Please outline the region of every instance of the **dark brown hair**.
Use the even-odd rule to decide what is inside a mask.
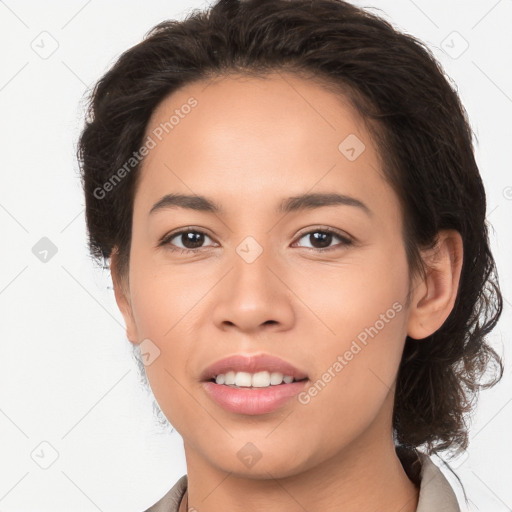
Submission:
[[[503,367],[500,357],[486,342],[486,335],[495,327],[502,310],[502,300],[488,238],[485,192],[473,152],[472,134],[466,113],[453,87],[428,48],[412,36],[401,33],[380,17],[340,0],[219,0],[206,11],[194,10],[182,21],[166,20],[150,30],[142,42],[124,52],[91,92],[87,121],[80,138],[78,151],[86,200],[86,214],[91,254],[98,258],[110,258],[114,249],[119,253],[120,274],[126,274],[129,263],[133,203],[139,163],[107,189],[103,187],[141,147],[149,119],[156,107],[171,93],[192,82],[239,73],[261,77],[272,72],[288,71],[315,81],[348,99],[367,123],[378,146],[385,175],[400,199],[404,221],[404,239],[410,270],[424,272],[419,249],[435,246],[438,230],[455,229],[462,235],[464,258],[457,300],[449,317],[438,331],[422,341],[407,338],[397,381],[393,421],[397,446],[410,450],[423,444],[430,453],[449,448],[467,448],[468,440],[466,417],[474,406],[480,388],[492,386],[502,377]],[[495,370],[493,380],[481,380],[489,369]]]

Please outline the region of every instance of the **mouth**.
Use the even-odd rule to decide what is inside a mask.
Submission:
[[[201,378],[204,390],[213,401],[227,411],[239,414],[254,415],[267,414],[285,405],[304,388],[309,379],[306,374],[289,363],[279,358],[265,354],[260,354],[255,356],[235,355],[218,361],[203,371]]]
[[[266,387],[270,385],[279,385],[283,382],[288,383],[293,380],[299,381],[307,378],[307,374],[290,363],[278,357],[267,354],[236,354],[219,360],[211,365],[204,369],[200,376],[200,381],[208,381],[215,380],[217,384],[235,385],[242,387]]]

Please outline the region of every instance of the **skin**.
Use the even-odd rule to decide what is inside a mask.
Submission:
[[[142,165],[134,202],[129,274],[119,276],[115,251],[111,261],[116,299],[126,322],[128,339],[135,344],[149,338],[160,350],[160,355],[145,368],[151,388],[163,412],[183,438],[187,464],[189,505],[200,511],[329,511],[362,512],[379,510],[409,512],[416,510],[419,492],[406,475],[395,452],[392,437],[392,415],[396,377],[406,336],[422,339],[438,329],[454,307],[462,259],[462,242],[457,232],[441,231],[437,250],[422,254],[431,271],[411,281],[402,235],[402,214],[397,195],[384,179],[378,152],[361,118],[344,99],[307,80],[283,72],[261,79],[233,75],[187,86],[166,98],[153,113],[145,134],[149,134],[193,96],[199,104],[152,149]],[[208,397],[198,377],[209,364],[232,354],[271,353],[292,363],[316,383],[365,328],[373,325],[396,302],[403,307],[306,406],[293,399],[280,409],[266,415],[250,416],[225,411]],[[278,215],[274,209],[284,198],[308,192],[338,192],[361,200],[371,212],[349,205],[328,206]],[[149,215],[152,206],[168,193],[198,194],[209,197],[226,209],[223,214],[168,207]],[[158,241],[168,233],[192,226],[206,233],[202,243],[191,245],[180,234],[161,247]],[[351,133],[365,144],[365,150],[352,162],[337,147]],[[235,251],[247,236],[253,237],[263,252],[250,264]],[[236,453],[250,441],[262,456],[253,466],[247,467]],[[335,235],[322,246],[311,235],[328,226],[353,241],[348,245]],[[170,247],[199,247],[194,255],[170,251]]]

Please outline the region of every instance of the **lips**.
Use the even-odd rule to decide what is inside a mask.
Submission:
[[[230,413],[246,415],[262,415],[271,413],[291,403],[293,398],[302,391],[307,384],[308,380],[307,374],[283,359],[267,354],[236,354],[220,360],[207,367],[201,374],[202,386],[207,395],[219,406]],[[223,384],[218,384],[214,381],[216,376],[230,372],[245,372],[253,374],[263,371],[277,372],[285,376],[290,376],[294,378],[295,382],[272,385],[264,387],[241,387]]]
[[[266,354],[247,355],[237,354],[220,360],[207,367],[200,375],[201,381],[208,381],[215,378],[218,374],[225,374],[229,371],[255,373],[261,371],[277,372],[294,377],[296,381],[302,380],[307,378],[307,374],[286,361],[277,357]]]

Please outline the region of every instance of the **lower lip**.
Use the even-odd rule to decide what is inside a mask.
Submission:
[[[271,386],[264,388],[247,388],[249,387],[234,388],[224,385],[219,385],[212,381],[202,382],[206,391],[215,402],[226,410],[232,412],[249,415],[258,415],[272,412],[282,406],[288,401],[302,391],[307,382],[307,379],[301,381]]]

